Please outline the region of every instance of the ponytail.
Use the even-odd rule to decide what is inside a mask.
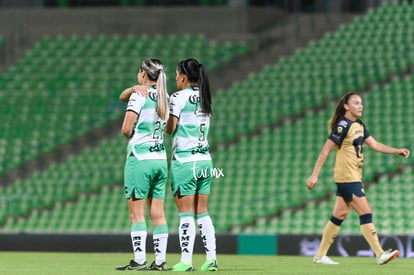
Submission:
[[[199,72],[198,85],[200,92],[200,101],[201,107],[204,113],[211,115],[212,114],[211,103],[211,94],[209,80],[207,75],[202,64],[199,64],[198,69],[199,67]]]
[[[161,68],[159,72],[159,73],[157,81],[157,113],[159,117],[163,120],[167,120],[169,116],[169,111],[167,99],[167,93],[166,76],[165,72],[163,68]]]
[[[206,72],[203,65],[199,63],[196,59],[190,58],[185,60],[180,61],[177,67],[178,71],[182,74],[186,75],[189,81],[196,83],[199,89],[200,97],[200,103],[202,111],[210,116],[212,114],[212,110],[211,106],[212,102],[211,95],[209,80]]]
[[[151,58],[147,58],[149,59],[144,60],[141,66],[141,69],[146,71],[149,79],[157,82],[157,113],[159,117],[163,120],[167,120],[169,116],[169,112],[167,98],[167,85],[166,76],[165,72],[164,67],[159,59]]]

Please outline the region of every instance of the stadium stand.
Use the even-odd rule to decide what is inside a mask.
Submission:
[[[377,24],[386,13],[391,22],[398,22],[399,18],[405,18],[409,23],[409,15],[412,7],[405,3],[401,5],[383,5],[377,10],[370,11],[366,17],[357,18],[350,24],[342,27],[336,32],[327,35],[320,41],[313,43],[303,50],[297,51],[295,55],[279,62],[274,67],[274,73],[269,75],[264,74],[254,75],[247,81],[236,85],[235,90],[247,97],[241,97],[239,105],[237,95],[229,95],[219,98],[228,106],[231,98],[233,106],[242,112],[235,110],[230,118],[238,119],[241,126],[234,129],[228,136],[243,136],[253,131],[261,122],[264,127],[272,122],[272,115],[285,115],[282,126],[269,134],[267,129],[251,140],[241,138],[237,144],[227,150],[224,146],[218,148],[214,164],[223,167],[231,175],[224,178],[217,189],[231,184],[233,192],[241,187],[246,194],[233,205],[229,207],[234,213],[234,233],[245,232],[237,224],[254,223],[248,230],[255,231],[257,224],[253,222],[256,217],[269,215],[269,210],[275,214],[281,209],[291,209],[300,207],[305,202],[324,198],[332,188],[328,185],[319,186],[320,190],[308,194],[303,185],[323,141],[327,135],[324,123],[332,112],[334,100],[348,90],[359,90],[367,92],[364,99],[368,110],[364,117],[368,125],[373,125],[372,132],[386,143],[409,147],[412,138],[407,130],[394,131],[384,128],[384,117],[388,118],[386,125],[391,125],[392,121],[403,121],[409,124],[412,117],[407,104],[404,108],[398,108],[399,118],[395,117],[395,102],[399,106],[412,101],[412,94],[409,90],[412,79],[391,79],[390,85],[385,87],[386,91],[378,91],[378,84],[369,89],[375,83],[386,81],[392,75],[405,72],[414,64],[411,60],[413,52],[409,42],[400,44],[403,36],[406,41],[412,40],[411,29],[403,27],[399,28],[383,26],[385,35],[376,33],[371,35],[371,28],[359,27],[370,22]],[[366,168],[365,174],[366,180],[373,180],[376,174],[388,173],[396,170],[405,160],[388,156],[372,157],[374,164]],[[361,29],[353,47],[349,45],[347,37],[357,27]],[[323,105],[326,101],[331,102],[322,113],[313,112],[308,109]],[[354,56],[350,53],[357,52],[357,45],[363,45],[367,47],[363,52],[372,54]],[[390,50],[376,48],[378,44],[371,36],[382,41]],[[306,110],[303,120],[292,121],[295,116]],[[249,101],[253,96],[265,98],[258,103]],[[331,178],[330,171],[325,171],[324,179]],[[282,89],[277,89],[279,81],[284,84]],[[313,59],[315,49],[321,52]],[[349,55],[343,55],[347,46]],[[377,104],[389,104],[382,108]],[[396,87],[401,87],[404,82],[401,92]],[[223,150],[223,160],[219,157]],[[286,230],[280,233],[293,233]],[[266,97],[277,93],[278,96]],[[268,92],[273,87],[274,93]],[[296,230],[304,230],[303,226]],[[285,93],[277,90],[290,91]]]
[[[226,112],[217,112],[217,122],[212,131],[212,140],[223,137],[228,140],[233,140],[248,133],[253,132],[264,126],[277,123],[287,117],[299,115],[308,108],[315,108],[323,106],[324,102],[337,98],[346,91],[364,89],[369,83],[386,80],[389,74],[407,70],[409,64],[414,64],[413,30],[410,26],[412,21],[411,16],[413,11],[411,5],[406,4],[400,5],[384,5],[377,9],[369,11],[366,16],[357,17],[349,24],[343,25],[336,31],[325,35],[322,39],[313,42],[306,48],[297,50],[292,56],[280,60],[273,65],[265,67],[260,74],[253,74],[246,80],[236,84],[216,98],[216,108]],[[227,127],[229,121],[234,125],[234,130]],[[258,100],[260,104],[253,101]]]
[[[43,153],[50,152],[58,146],[69,142],[107,124],[111,121],[122,117],[123,110],[116,97],[124,87],[134,84],[139,59],[157,54],[165,63],[169,72],[175,72],[176,56],[194,56],[205,61],[206,67],[213,71],[220,63],[231,61],[235,56],[249,52],[246,45],[229,43],[221,44],[207,41],[204,36],[152,36],[144,35],[140,37],[101,36],[97,37],[45,37],[37,43],[17,62],[3,74],[0,84],[0,90],[4,92],[2,96],[3,107],[0,114],[4,119],[1,131],[8,134],[4,140],[6,151],[0,164],[2,171],[19,167],[23,163],[34,159]],[[168,87],[175,87],[175,78],[169,78]],[[18,104],[23,98],[32,104]]]
[[[319,233],[330,214],[329,195],[333,190],[330,167],[333,163],[333,158],[328,159],[318,187],[310,193],[305,189],[305,180],[322,145],[328,134],[326,122],[333,110],[336,99],[348,90],[362,91],[366,110],[363,119],[372,134],[385,143],[411,147],[413,118],[412,109],[414,76],[410,71],[414,64],[413,33],[410,24],[414,7],[405,2],[401,4],[385,4],[348,24],[284,58],[215,95],[214,100],[215,119],[211,131],[211,142],[215,149],[213,153],[214,166],[223,169],[225,176],[215,180],[210,205],[212,215],[216,223],[218,232],[247,233]],[[113,139],[102,140],[97,147],[85,149],[80,155],[69,158],[64,163],[49,167],[47,171],[36,173],[26,179],[13,182],[10,187],[2,189],[0,222],[5,226],[0,231],[75,232],[118,232],[128,230],[127,209],[124,201],[120,199],[121,189],[124,142],[120,136]],[[405,183],[412,181],[412,157],[409,161],[390,156],[376,156],[368,150],[365,174],[373,208],[381,207],[386,193],[389,202],[412,200],[413,190]],[[70,79],[76,79],[76,72],[81,71],[78,82],[69,83],[74,92],[85,85],[85,90],[93,90],[94,84],[80,84],[82,77],[96,71],[109,79],[121,69],[107,61],[124,39],[111,38],[106,55],[95,67],[79,65],[67,70],[73,73]],[[86,120],[98,125],[115,118],[105,117],[103,122],[89,118],[73,118],[65,119],[63,124],[74,125],[64,131],[76,135],[84,135],[88,129],[76,128]],[[395,229],[393,212],[397,204],[393,204],[389,211],[378,211],[377,223],[381,232]],[[104,113],[109,103],[96,94],[92,97],[84,96],[69,103],[75,105],[81,102],[89,107],[96,102],[101,105],[97,113]],[[76,51],[69,47],[59,47],[60,39],[52,39],[50,43],[45,39],[38,43],[44,43],[61,58]],[[166,199],[166,210],[171,232],[176,232],[177,219],[172,199]],[[32,51],[38,50],[50,68],[55,68],[56,63],[40,50],[44,47],[37,44]],[[342,232],[354,233],[358,229],[350,216]],[[94,42],[84,38],[78,51],[90,50],[92,55],[95,48],[87,45]],[[24,190],[31,190],[45,196],[23,196],[13,199],[13,194],[20,194]],[[27,143],[22,141],[11,146],[8,139],[17,134],[17,130],[4,140],[5,148],[15,148]],[[413,225],[408,222],[395,222],[399,227],[396,232],[405,232]],[[27,68],[18,64],[5,74],[9,77]],[[7,98],[9,106],[16,106],[17,96]],[[29,54],[22,60],[30,59],[32,65],[41,62]],[[233,58],[226,50],[222,60],[227,61]],[[21,152],[14,152],[15,160],[19,164]],[[23,73],[14,80],[22,86]],[[64,87],[61,82],[52,87],[59,91]],[[121,87],[105,86],[118,93]],[[238,54],[245,54],[248,50],[242,46]],[[82,163],[94,165],[93,172]],[[41,127],[42,119],[33,117],[39,123],[36,127]],[[52,96],[50,100],[56,105],[58,100]],[[224,49],[223,45],[217,45],[217,51]],[[67,92],[68,101],[73,93]],[[99,41],[109,39],[102,36]],[[31,141],[38,135],[33,133]],[[34,102],[41,108],[41,102]],[[218,65],[210,64],[211,69]]]
[[[333,163],[327,163],[320,178],[320,182],[316,189],[308,192],[305,187],[305,180],[311,170],[312,159],[307,160],[309,156],[315,159],[324,140],[328,134],[323,125],[333,110],[333,106],[320,114],[310,114],[290,127],[297,128],[296,141],[288,151],[294,152],[296,162],[283,154],[281,150],[276,149],[283,157],[283,162],[289,162],[276,171],[280,171],[274,176],[277,187],[273,190],[267,186],[259,201],[263,201],[264,206],[260,207],[258,212],[252,213],[250,219],[257,217],[260,212],[265,218],[259,218],[256,224],[245,228],[235,227],[234,232],[287,233],[301,233],[322,232],[325,222],[330,218],[333,195],[327,203],[325,197],[335,189],[330,169]],[[365,110],[363,120],[371,134],[383,143],[412,148],[414,111],[409,107],[413,102],[412,90],[414,83],[414,74],[394,78],[384,86],[374,86],[363,95]],[[405,159],[394,156],[380,154],[366,149],[366,158],[364,170],[364,178],[366,182],[368,197],[375,212],[379,215],[376,221],[384,225],[385,234],[396,228],[395,225],[388,228],[384,224],[391,224],[400,220],[393,218],[393,213],[398,212],[404,216],[402,220],[409,220],[410,212],[396,211],[404,203],[413,196],[409,188],[412,178],[410,172],[414,163],[412,159]],[[281,207],[291,211],[283,211],[280,218],[267,218],[264,210],[271,205],[266,200],[279,200],[281,195],[283,198]],[[341,230],[347,233],[359,233],[358,222],[351,218]],[[267,164],[269,160],[255,160],[257,166],[267,170],[277,166]],[[269,134],[269,139],[273,138],[277,140],[277,135],[282,131],[286,136],[286,131],[282,128]],[[303,140],[314,141],[313,145],[320,143],[317,147],[304,148]],[[395,233],[409,232],[410,228],[402,226]],[[385,201],[392,201],[393,207],[383,207]],[[296,211],[302,204],[306,204],[305,210]],[[254,206],[257,201],[257,197],[249,203]],[[282,175],[283,169],[288,169],[288,174]],[[255,177],[256,187],[261,181]],[[394,179],[390,174],[397,173]],[[323,203],[316,205],[322,199]],[[404,169],[402,173],[398,169]],[[285,192],[287,188],[291,192]],[[241,214],[246,215],[242,210]],[[304,222],[308,224],[300,224]]]
[[[208,42],[204,36],[151,36],[145,35],[140,37],[77,37],[44,37],[27,52],[22,59],[4,73],[0,88],[6,92],[1,96],[4,104],[0,115],[6,119],[1,125],[3,133],[8,133],[2,141],[1,167],[3,172],[20,165],[88,133],[114,120],[122,118],[124,105],[118,103],[117,97],[122,89],[129,85],[133,85],[137,69],[137,60],[161,52],[168,71],[175,71],[176,55],[193,56],[205,61],[207,68],[213,70],[223,62],[228,62],[236,56],[247,53],[248,49],[245,44]],[[123,153],[126,145],[121,136],[109,142],[102,141],[96,148],[83,150],[80,156],[70,157],[61,165],[50,165],[45,172],[33,173],[27,180],[18,180],[6,187],[2,186],[3,194],[1,200],[3,209],[2,218],[8,216],[14,218],[28,215],[32,208],[39,209],[52,207],[56,201],[76,200],[79,194],[96,191],[105,183],[113,183],[122,181],[123,161]],[[168,87],[175,87],[174,79],[170,79]],[[18,104],[23,98],[32,104]],[[89,167],[85,167],[83,163],[89,163],[93,166],[94,172]],[[25,190],[31,194],[19,196]],[[111,158],[118,155],[116,160]]]
[[[369,187],[368,191],[370,203],[375,212],[374,219],[378,233],[384,235],[388,234],[403,235],[410,231],[414,224],[410,216],[410,210],[413,206],[413,190],[412,186],[413,174],[412,166],[403,169],[401,174],[394,177],[390,177],[386,175],[380,177],[377,183]],[[284,211],[282,215],[278,218],[259,218],[254,228],[252,227],[245,228],[244,232],[247,233],[251,232],[258,233],[272,234],[276,233],[281,234],[313,234],[316,232],[322,232],[325,225],[331,214],[331,209],[334,202],[333,195],[330,200],[318,203],[314,201],[310,201],[306,207],[297,211]],[[341,227],[341,234],[360,234],[359,219],[356,213],[352,212]]]

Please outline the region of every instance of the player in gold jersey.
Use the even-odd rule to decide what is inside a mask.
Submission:
[[[360,218],[360,226],[362,234],[375,254],[377,259],[377,264],[383,265],[399,256],[399,250],[390,250],[384,251],[381,246],[372,219],[372,212],[362,186],[362,168],[364,159],[363,144],[367,144],[372,149],[382,153],[399,155],[405,157],[409,157],[410,151],[404,148],[394,148],[383,144],[375,140],[369,133],[365,126],[359,118],[361,117],[363,108],[361,96],[356,93],[350,92],[338,101],[336,108],[329,122],[330,134],[320,153],[315,165],[312,173],[306,183],[309,190],[314,188],[318,180],[318,176],[323,165],[332,149],[336,148],[336,158],[334,170],[334,181],[336,182],[337,188],[333,214],[324,229],[319,249],[313,260],[314,263],[323,264],[339,264],[330,259],[327,255],[328,250],[335,239],[340,229],[341,224],[350,212],[352,208],[356,211]]]

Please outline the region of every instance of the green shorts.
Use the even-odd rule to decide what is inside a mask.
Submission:
[[[148,198],[165,199],[165,189],[168,172],[167,161],[159,159],[138,160],[135,156],[129,155],[126,160],[124,171],[124,178],[125,198],[129,198],[144,199]]]
[[[210,194],[210,188],[212,181],[213,177],[212,172],[213,165],[211,160],[203,161],[196,161],[181,163],[176,160],[171,160],[171,186],[173,195],[185,196],[189,195],[200,194]]]

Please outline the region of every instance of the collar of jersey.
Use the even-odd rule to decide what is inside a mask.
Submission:
[[[200,89],[196,86],[191,86],[191,85],[187,87],[184,89],[189,90],[194,90],[192,91],[197,90],[198,90]]]

